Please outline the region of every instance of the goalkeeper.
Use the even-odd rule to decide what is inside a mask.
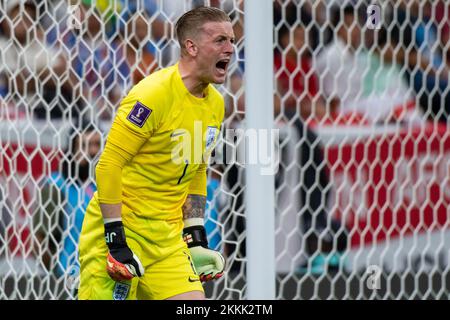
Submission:
[[[176,23],[175,30],[181,49],[181,55],[177,64],[154,73],[135,85],[121,103],[107,138],[105,147],[96,169],[97,192],[87,207],[79,243],[81,276],[78,294],[81,299],[205,299],[202,282],[219,278],[223,274],[225,261],[220,253],[209,249],[203,222],[206,199],[206,163],[216,141],[224,114],[224,99],[211,83],[219,84],[224,83],[233,51],[234,35],[230,19],[223,11],[211,7],[200,7],[185,13]],[[190,147],[182,149],[194,152],[179,152],[180,145]]]

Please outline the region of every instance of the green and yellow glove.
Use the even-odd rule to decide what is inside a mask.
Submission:
[[[190,251],[193,260],[194,266],[201,281],[203,282],[219,278],[223,275],[225,266],[225,260],[221,253],[217,251],[208,248],[208,242],[204,225],[204,220],[201,218],[191,218],[184,220],[183,239],[186,243]]]

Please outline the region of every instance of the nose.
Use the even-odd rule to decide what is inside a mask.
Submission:
[[[234,46],[233,42],[229,41],[227,41],[227,44],[225,48],[225,53],[232,55],[233,54],[235,50],[235,46]]]

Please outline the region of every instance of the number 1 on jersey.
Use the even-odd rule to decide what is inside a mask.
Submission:
[[[185,159],[185,163],[186,163],[184,167],[183,172],[180,178],[179,179],[177,184],[180,184],[181,182],[181,181],[185,175],[187,170],[188,164],[189,164],[187,159],[186,161]]]

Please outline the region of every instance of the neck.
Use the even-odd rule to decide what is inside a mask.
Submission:
[[[195,65],[192,61],[187,61],[187,59],[181,58],[179,62],[179,71],[183,82],[189,92],[193,95],[197,97],[204,98],[204,92],[208,84],[200,79],[198,75],[196,70]]]

